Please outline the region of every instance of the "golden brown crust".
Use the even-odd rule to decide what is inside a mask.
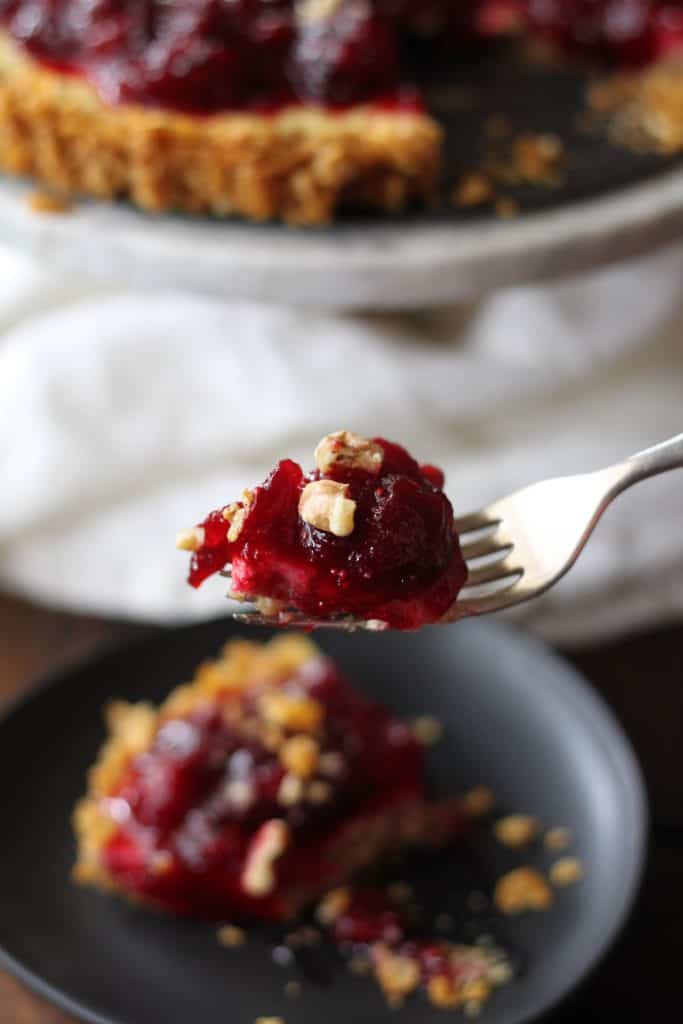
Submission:
[[[220,215],[237,214],[256,220],[279,218],[293,224],[327,223],[341,206],[363,204],[389,211],[399,210],[411,201],[429,199],[434,193],[440,165],[441,130],[429,116],[418,113],[386,111],[363,105],[341,114],[303,107],[289,108],[270,116],[236,113],[197,117],[139,106],[107,107],[86,81],[49,71],[22,53],[7,36],[0,33],[0,169],[13,174],[33,177],[66,196],[91,195],[107,200],[125,196],[151,213],[172,210]]]

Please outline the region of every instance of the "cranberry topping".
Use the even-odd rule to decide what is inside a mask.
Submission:
[[[176,913],[216,919],[238,916],[286,917],[302,902],[341,880],[359,863],[358,854],[370,833],[378,851],[411,838],[441,842],[460,828],[460,814],[451,802],[425,804],[423,754],[411,730],[385,710],[354,691],[329,662],[315,659],[277,686],[254,687],[237,698],[222,693],[183,717],[162,717],[150,748],[132,758],[122,778],[104,804],[117,827],[102,853],[104,868],[126,890],[151,899]],[[315,735],[320,759],[297,799],[282,800],[284,774],[281,748],[273,749],[258,715],[259,701],[267,694],[283,694],[317,702],[324,714]],[[291,841],[277,861],[275,885],[260,895],[248,890],[244,882],[245,866],[263,832],[276,819],[290,830]],[[280,743],[292,734],[285,728]]]
[[[562,49],[572,54],[621,66],[642,65],[683,42],[683,5],[677,0],[526,0],[526,12],[530,26]]]
[[[338,463],[325,473],[317,469],[306,477],[296,462],[282,460],[263,485],[255,489],[238,534],[232,542],[228,536],[235,514],[229,522],[220,511],[211,513],[202,525],[204,541],[192,557],[189,580],[194,587],[228,563],[232,563],[232,589],[236,594],[271,598],[315,617],[349,613],[364,619],[377,619],[399,629],[413,629],[437,620],[452,603],[466,579],[466,570],[454,531],[452,506],[442,491],[443,474],[433,466],[421,466],[401,447],[379,437],[368,443],[382,450],[381,467],[376,471]],[[306,518],[299,499],[308,484],[332,479],[355,505],[352,531],[343,536],[319,527]]]
[[[457,17],[448,0],[340,0],[328,10],[306,0],[149,0],[0,0],[0,22],[33,56],[62,71],[82,74],[94,84],[104,101],[111,104],[133,102],[199,113],[239,108],[266,108],[299,101],[336,105],[392,98],[401,105],[399,51],[404,32],[447,31],[454,40],[467,37],[475,0],[457,3]]]

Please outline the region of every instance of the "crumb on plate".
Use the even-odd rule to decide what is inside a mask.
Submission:
[[[512,870],[500,878],[496,885],[494,893],[494,904],[503,914],[512,915],[528,911],[542,911],[548,909],[552,904],[554,899],[552,891],[545,878],[535,868],[523,866]]]

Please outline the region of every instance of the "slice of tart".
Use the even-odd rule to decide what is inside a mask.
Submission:
[[[89,775],[88,793],[75,810],[74,823],[78,844],[77,881],[122,892],[178,914],[214,919],[283,919],[392,850],[411,844],[440,846],[458,832],[464,819],[457,799],[431,801],[427,798],[422,750],[410,726],[355,691],[334,666],[303,637],[290,634],[263,645],[240,641],[229,644],[218,659],[202,664],[192,682],[175,690],[161,706],[113,704],[107,713],[110,735]]]
[[[432,465],[419,465],[403,447],[381,438],[368,439],[347,430],[324,436],[315,451],[316,468],[307,474],[292,460],[282,460],[263,484],[245,492],[242,499],[210,513],[199,526],[181,532],[177,546],[192,551],[189,581],[195,587],[213,573],[230,570],[232,597],[255,602],[260,610],[285,625],[292,609],[314,619],[350,616],[383,628],[414,629],[439,620],[456,598],[468,575],[454,527],[453,508],[443,491],[444,475]]]

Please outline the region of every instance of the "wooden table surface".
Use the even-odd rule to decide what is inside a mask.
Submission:
[[[564,1024],[641,1022],[645,1024],[679,1024],[683,1021],[683,991],[679,958],[683,935],[683,628],[666,628],[586,651],[572,658],[611,705],[634,744],[646,776],[651,801],[652,838],[648,870],[635,913],[622,939],[584,988],[551,1019]],[[1,641],[0,704],[26,689],[44,672],[94,651],[102,643],[144,632],[143,628],[49,611],[0,595],[0,635]],[[40,1000],[0,970],[0,1024],[75,1024],[73,1019]],[[154,1024],[158,1022],[136,1021],[129,1024]],[[407,1011],[400,1016],[409,1024]]]

